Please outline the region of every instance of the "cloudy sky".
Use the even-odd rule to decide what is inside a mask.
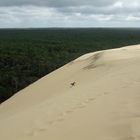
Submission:
[[[6,27],[14,28],[19,28],[24,27],[22,28],[31,27],[140,27],[140,0],[0,0],[0,28],[8,28]]]

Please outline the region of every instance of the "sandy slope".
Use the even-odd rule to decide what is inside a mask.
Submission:
[[[109,50],[87,54],[66,65],[41,79],[35,83],[18,93],[0,106],[0,139],[3,140],[140,140],[140,44],[135,46],[125,47],[119,49]],[[76,81],[76,86],[71,87],[70,83]]]

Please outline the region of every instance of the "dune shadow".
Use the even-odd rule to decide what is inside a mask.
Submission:
[[[97,67],[104,65],[102,64],[97,64],[96,62],[102,57],[103,53],[104,52],[100,52],[98,53],[97,53],[92,56],[92,60],[90,64],[83,68],[85,70],[89,69],[93,69]]]

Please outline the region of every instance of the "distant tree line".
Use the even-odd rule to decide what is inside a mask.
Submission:
[[[138,44],[140,43],[140,29],[113,29],[109,28],[85,29],[55,29],[1,29],[0,32],[0,103],[4,101],[13,95],[18,91],[24,88],[35,81],[63,65],[85,53],[92,52],[105,49],[109,49],[123,46],[127,45]]]

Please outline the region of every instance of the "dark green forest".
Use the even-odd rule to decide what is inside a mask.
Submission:
[[[106,49],[116,48],[128,45],[140,44],[140,29],[134,28],[136,29],[128,28],[89,28],[83,29],[77,28],[79,29],[73,28],[50,28],[48,29],[0,29],[0,103],[1,103],[13,95],[18,91],[24,88],[35,81],[63,65],[85,53]]]

